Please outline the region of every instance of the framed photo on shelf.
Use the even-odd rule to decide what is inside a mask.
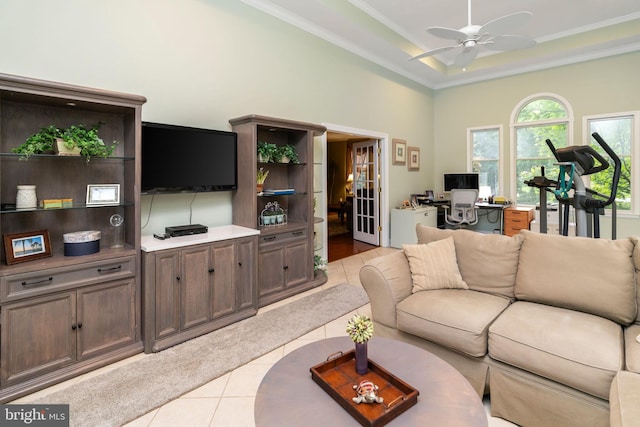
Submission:
[[[87,184],[86,203],[89,206],[99,206],[116,204],[120,204],[120,184]]]
[[[6,258],[6,263],[9,265],[18,263],[52,256],[49,234],[47,230],[39,230],[37,231],[9,234],[4,235],[4,246]]]
[[[420,151],[419,147],[408,147],[407,151],[408,153],[408,170],[411,171],[417,171],[419,170],[420,162]]]
[[[392,164],[397,165],[406,165],[407,151],[406,141],[398,139],[393,139],[392,142],[393,155],[392,160]]]

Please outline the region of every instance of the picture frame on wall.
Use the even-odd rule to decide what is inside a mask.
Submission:
[[[4,246],[7,265],[39,259],[52,256],[50,239],[48,230],[39,230],[28,232],[8,234],[3,236],[4,240]]]
[[[100,206],[118,204],[120,203],[120,184],[87,184],[86,205],[91,206]]]
[[[419,147],[408,147],[407,151],[408,165],[408,170],[411,171],[418,171],[420,166],[420,151]]]
[[[405,165],[407,157],[407,150],[406,141],[398,139],[393,139],[392,142],[393,155],[392,158],[392,164],[397,165]]]

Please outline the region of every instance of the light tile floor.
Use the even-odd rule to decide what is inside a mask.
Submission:
[[[354,313],[349,313],[223,376],[168,403],[125,425],[125,427],[177,427],[181,426],[198,427],[254,427],[254,401],[257,390],[262,379],[269,369],[286,354],[313,341],[338,336],[344,336],[346,322]],[[259,312],[267,311],[296,299],[340,283],[360,284],[358,272],[360,268],[367,260],[396,250],[391,248],[379,248],[327,264],[328,281],[323,286],[263,308]],[[63,387],[69,386],[92,375],[89,374],[47,389],[15,402],[27,402],[41,396]],[[501,419],[489,417],[489,427],[509,427],[515,425]],[[370,307],[367,305],[356,311],[370,315]],[[136,360],[145,355],[139,355],[116,365],[120,366],[130,360]],[[99,374],[112,366],[94,372]],[[485,408],[489,409],[489,402],[485,399]]]

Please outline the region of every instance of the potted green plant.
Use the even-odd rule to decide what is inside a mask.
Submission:
[[[266,163],[271,161],[275,161],[274,159],[278,151],[277,145],[273,143],[263,142],[258,142],[257,146],[258,162]]]
[[[88,129],[83,125],[73,125],[64,130],[61,138],[66,149],[71,150],[79,147],[80,153],[89,163],[91,157],[108,157],[112,155],[118,143],[116,140],[110,145],[105,144],[102,139],[98,136],[98,130],[100,123]]]
[[[263,191],[264,182],[269,174],[269,170],[265,170],[261,167],[257,172],[256,178],[257,188],[257,192],[260,193]]]
[[[17,147],[12,148],[11,152],[24,155],[20,159],[28,159],[32,154],[53,153],[55,140],[62,136],[62,131],[52,124],[50,126],[42,128],[36,133],[27,138],[24,143]]]
[[[295,149],[292,145],[288,144],[278,148],[278,152],[276,157],[280,163],[298,163],[299,161],[297,153]]]
[[[21,145],[12,149],[13,153],[23,154],[26,160],[30,155],[56,152],[61,155],[81,155],[85,157],[87,162],[93,157],[108,157],[112,155],[118,142],[114,141],[112,145],[107,145],[99,138],[98,133],[99,123],[88,129],[83,125],[73,125],[65,129],[60,129],[53,125],[40,129],[40,131],[31,136]]]

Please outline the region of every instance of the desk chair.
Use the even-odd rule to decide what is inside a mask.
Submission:
[[[451,206],[442,206],[445,210],[445,223],[461,228],[464,225],[474,225],[478,223],[477,209],[475,205],[478,197],[478,190],[472,189],[451,189]],[[449,208],[451,209],[451,213],[449,213]]]

